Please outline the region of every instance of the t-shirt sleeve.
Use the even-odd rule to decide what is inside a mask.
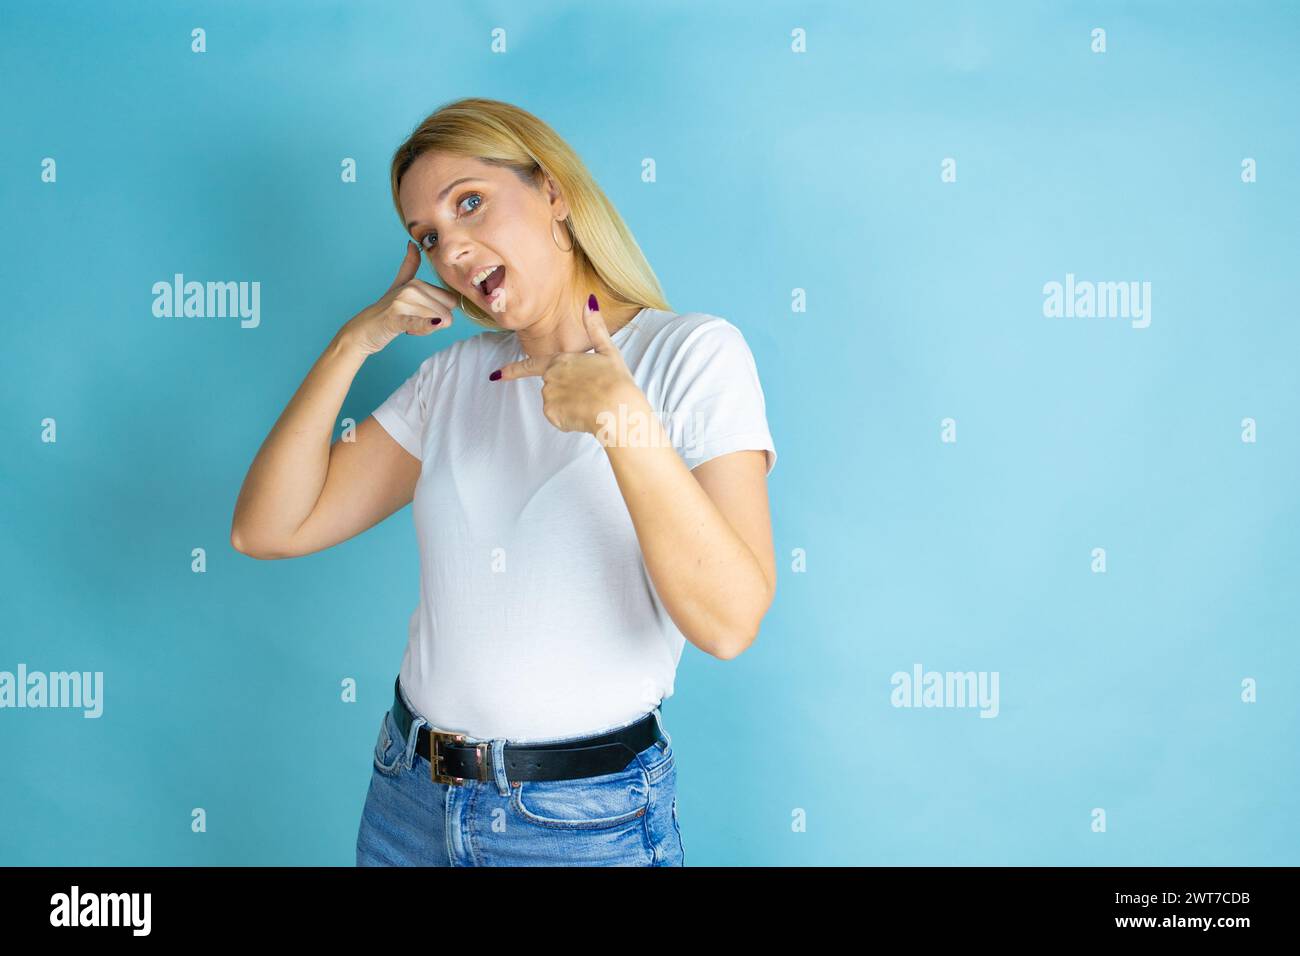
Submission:
[[[429,374],[433,357],[430,357],[387,398],[372,414],[382,427],[406,450],[415,457],[422,460],[422,439],[427,419]]]
[[[664,425],[689,469],[721,455],[740,450],[765,450],[767,463],[766,474],[772,474],[777,455],[766,417],[765,399],[753,356],[739,328],[724,319],[715,317],[693,329],[683,342],[670,366],[664,388]]]

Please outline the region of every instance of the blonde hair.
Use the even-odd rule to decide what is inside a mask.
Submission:
[[[401,221],[403,212],[398,198],[401,179],[418,157],[432,151],[467,156],[511,170],[526,184],[536,188],[544,184],[543,172],[551,176],[570,208],[565,221],[579,278],[595,276],[610,290],[611,307],[635,306],[671,311],[657,278],[628,227],[574,150],[548,124],[521,108],[496,100],[473,97],[446,103],[426,118],[395,151],[391,166],[391,183],[394,205]],[[494,331],[504,331],[489,313],[462,298],[462,308],[476,323]]]

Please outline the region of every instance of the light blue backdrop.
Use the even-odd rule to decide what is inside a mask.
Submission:
[[[305,559],[259,563],[227,542],[235,497],[255,450],[336,328],[388,288],[404,249],[386,178],[391,150],[427,112],[461,95],[503,98],[541,115],[576,147],[628,221],[677,310],[721,314],[742,328],[758,362],[780,460],[770,480],[779,592],[756,646],[729,663],[687,647],[665,715],[678,755],[687,864],[1299,864],[1296,562],[1300,336],[1295,312],[1300,14],[1292,3],[490,3],[224,3],[7,5],[2,64],[5,333],[1,669],[103,671],[105,712],[0,709],[0,864],[350,864],[373,748],[416,598],[417,562],[409,508],[350,542]],[[199,281],[259,281],[261,320],[155,318],[152,287],[179,272]],[[1077,280],[1151,282],[1150,321],[1044,316],[1045,283]],[[997,717],[970,707],[896,708],[890,676],[914,668],[998,676]],[[460,315],[450,336],[398,341],[362,368],[341,415],[364,418],[429,352],[479,328]],[[339,702],[343,679],[358,681],[359,701]],[[193,27],[206,29],[207,53],[190,52]],[[190,832],[193,807],[207,811],[207,832]],[[491,52],[492,29],[505,29],[508,53]],[[344,158],[357,160],[358,182],[340,181]],[[57,420],[57,443],[41,441],[43,419]],[[643,158],[656,160],[657,182],[641,181]]]

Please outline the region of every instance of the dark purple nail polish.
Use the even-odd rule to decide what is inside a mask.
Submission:
[[[594,293],[589,295],[588,304],[588,308],[594,311],[599,311],[597,299]]]
[[[500,369],[499,369],[492,372],[489,377],[490,381],[495,381],[500,379],[502,374]]]
[[[431,319],[431,325],[438,325],[442,321],[440,317],[436,317]]]

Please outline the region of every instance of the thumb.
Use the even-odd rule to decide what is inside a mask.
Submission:
[[[613,342],[606,325],[601,315],[595,295],[590,294],[584,313],[584,321],[586,330],[595,352],[599,354],[619,354],[617,347]]]
[[[420,263],[420,257],[418,247],[412,242],[408,240],[404,259],[393,283],[388,291],[390,292],[413,279],[418,271]]]

